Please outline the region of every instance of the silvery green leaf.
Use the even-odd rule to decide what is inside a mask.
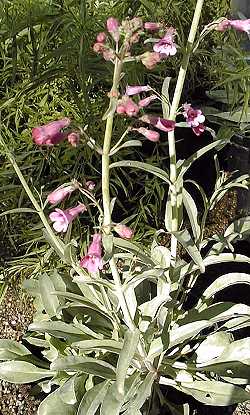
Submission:
[[[225,237],[231,235],[232,233],[234,234],[238,234],[242,237],[245,234],[250,234],[250,216],[246,216],[248,217],[241,218],[236,220],[232,223],[229,225],[224,234]]]
[[[34,322],[28,327],[29,331],[33,331],[43,333],[48,333],[52,336],[56,337],[57,338],[62,338],[71,342],[77,341],[88,338],[81,330],[75,327],[71,324],[66,323],[61,321],[42,321],[40,322]]]
[[[104,350],[113,353],[119,354],[121,350],[123,345],[121,341],[110,340],[106,339],[100,340],[90,339],[92,340],[85,340],[73,343],[72,342],[72,347],[77,348],[84,352],[86,351],[99,350]]]
[[[58,393],[62,401],[66,404],[73,405],[76,403],[77,403],[77,399],[75,391],[75,376],[73,376],[67,380],[58,390]]]
[[[52,294],[55,290],[55,288],[50,278],[47,273],[42,273],[44,274],[40,275],[38,279],[39,283],[39,289],[41,297],[42,302],[45,310],[49,317],[52,317],[57,316],[59,319],[61,313],[58,313],[59,301],[56,294]]]
[[[176,238],[181,244],[191,257],[195,263],[199,268],[202,274],[203,273],[205,272],[205,264],[198,249],[194,243],[187,229],[185,229],[180,231],[174,232],[172,232],[173,234]]]
[[[149,372],[146,376],[144,380],[139,387],[138,387],[136,396],[131,400],[127,409],[124,413],[124,415],[133,415],[137,413],[136,411],[140,410],[140,409],[145,402],[147,400],[151,393],[152,386],[154,382],[156,379],[157,374],[153,372]]]
[[[171,253],[169,249],[163,246],[159,245],[157,246],[155,246],[151,251],[151,257],[152,259],[155,263],[156,264],[160,266],[164,269],[169,268],[170,265]]]
[[[208,336],[199,346],[196,350],[196,362],[197,364],[202,363],[204,363],[215,358],[216,358],[221,355],[229,343],[230,344],[233,340],[233,336],[229,333],[219,331]]]
[[[172,347],[182,343],[187,340],[191,340],[193,338],[198,334],[204,329],[214,324],[212,322],[208,320],[199,320],[201,321],[196,321],[186,324],[182,325],[177,328],[172,329],[169,334],[170,336],[170,341],[169,348],[173,348]]]
[[[184,188],[183,189],[183,194],[182,192],[183,198],[183,203],[189,218],[190,223],[191,225],[194,238],[195,243],[199,240],[200,236],[200,227],[198,223],[198,211],[195,203],[194,200],[188,191]]]
[[[116,387],[119,394],[123,396],[125,392],[124,393],[124,388],[127,372],[135,353],[136,352],[140,336],[140,332],[137,328],[132,331],[130,330],[125,331],[124,340],[123,346],[118,359],[116,371]]]
[[[162,92],[161,90],[162,98],[162,109],[163,117],[164,119],[168,119],[169,114],[170,110],[169,90],[169,88],[170,82],[172,78],[170,77],[166,77],[163,82],[162,87]]]
[[[137,307],[137,296],[136,298],[134,287],[131,285],[126,285],[124,288],[124,294],[129,311],[132,319],[134,319],[136,313]],[[142,282],[141,280],[140,282]]]
[[[27,208],[15,208],[1,213],[0,216],[0,217],[8,214],[23,213],[37,213],[37,211],[33,209]]]
[[[21,384],[34,382],[41,379],[49,377],[53,377],[55,373],[52,371],[40,368],[28,362],[22,361],[8,361],[0,363],[0,379],[12,383]]]
[[[58,389],[51,393],[43,400],[38,409],[38,415],[75,415],[76,413],[76,408],[74,405],[68,404],[64,402],[63,401],[60,396],[60,388],[58,388]]]
[[[189,383],[181,383],[181,386],[175,386],[175,388],[187,394],[193,396],[197,400],[203,403],[208,405],[219,406],[227,406],[231,405],[235,403],[242,402],[249,399],[249,394],[243,389],[237,386],[231,385],[223,382],[215,381],[210,381],[196,381]]]
[[[25,356],[31,354],[31,352],[24,346],[20,343],[13,340],[7,339],[0,339],[0,360],[15,360],[21,357],[21,356]]]
[[[130,160],[123,160],[125,161],[121,161],[113,163],[110,166],[111,169],[117,167],[131,167],[135,169],[140,169],[147,172],[152,174],[160,178],[164,181],[170,184],[169,176],[167,172],[163,170],[156,166],[147,163]]]
[[[103,401],[110,383],[108,381],[104,381],[94,386],[89,390],[85,393],[79,406],[77,413],[77,415],[94,415]]]
[[[202,156],[208,152],[213,149],[225,147],[224,146],[230,141],[226,139],[219,139],[221,140],[217,140],[198,150],[192,155],[182,163],[178,176],[178,179],[184,176],[184,175],[193,163],[194,162]]]
[[[116,383],[112,383],[109,387],[102,403],[100,411],[100,415],[118,415],[120,414],[120,410],[123,404],[124,399],[124,395],[120,393],[117,389],[117,387]]]
[[[107,362],[93,358],[88,357],[76,356],[67,356],[69,357],[59,358],[51,363],[51,370],[67,371],[67,370],[86,373],[94,375],[106,379],[115,379],[115,368]]]
[[[138,243],[136,243],[120,238],[118,238],[114,237],[114,244],[115,246],[131,253],[142,261],[143,264],[148,264],[153,266],[155,265],[153,261],[151,260],[150,255],[150,251],[147,251],[144,246]]]
[[[206,300],[212,297],[217,293],[221,291],[226,288],[236,284],[245,284],[250,285],[250,274],[240,273],[231,273],[220,276],[203,292],[202,298],[199,302],[197,308],[199,308],[199,304],[201,304]]]

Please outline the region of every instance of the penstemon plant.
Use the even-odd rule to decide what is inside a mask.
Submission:
[[[247,187],[248,175],[228,177],[225,173],[218,171],[214,192],[209,200],[199,183],[184,178],[192,163],[209,151],[219,149],[228,143],[228,139],[217,139],[215,133],[205,126],[205,118],[201,111],[188,103],[179,105],[190,56],[204,36],[214,29],[222,31],[235,26],[224,18],[210,24],[197,36],[203,0],[198,0],[172,101],[168,93],[170,78],[165,78],[161,95],[148,85],[127,86],[125,93],[121,94],[121,83],[130,62],[140,62],[149,69],[176,54],[178,47],[175,42],[176,30],[154,22],[143,23],[140,17],[120,22],[111,16],[107,21],[107,32],[98,33],[93,49],[114,65],[113,84],[109,95],[110,105],[103,117],[106,127],[102,148],[83,128],[73,126],[70,119],[64,118],[33,129],[33,142],[39,146],[54,146],[66,139],[74,147],[83,139],[102,159],[102,201],[96,199],[95,184],[91,179],[82,184],[77,180],[64,184],[49,194],[45,203],[37,201],[6,143],[1,139],[1,143],[31,202],[43,225],[45,238],[60,258],[60,266],[51,265],[52,270],[42,273],[24,283],[27,289],[35,298],[36,313],[22,344],[9,340],[0,340],[0,378],[15,383],[36,383],[48,395],[40,404],[37,414],[120,415],[156,414],[164,405],[171,414],[189,414],[188,404],[175,405],[170,398],[174,390],[182,392],[205,404],[223,406],[249,399],[247,386],[250,381],[250,338],[235,340],[232,333],[241,328],[250,326],[250,306],[229,302],[214,302],[214,296],[225,288],[237,284],[250,284],[250,275],[245,273],[230,273],[219,277],[206,288],[198,302],[192,307],[187,307],[187,301],[194,292],[197,279],[202,279],[208,266],[229,262],[250,263],[250,258],[234,252],[233,243],[250,232],[250,217],[235,220],[226,230],[223,236],[204,237],[207,214],[231,187]],[[110,195],[110,174],[120,167],[131,169],[142,169],[156,176],[166,184],[167,197],[164,228],[157,232],[150,248],[142,242],[132,242],[134,231],[124,224],[112,222],[112,213],[117,203]],[[139,140],[124,140],[131,134],[139,134],[156,143],[167,132],[170,159],[169,171],[165,171],[156,166],[133,160],[112,161],[112,156],[126,147],[142,145]],[[98,223],[87,251],[79,260],[78,242],[57,236],[65,234],[75,219],[91,209],[98,211]],[[186,160],[178,160],[175,147],[175,127],[191,128],[198,137],[206,130],[212,134],[213,141]],[[117,142],[112,143],[115,116],[129,117],[131,123]],[[79,192],[86,201],[63,210],[55,206]],[[186,183],[197,188],[203,198],[204,210],[199,213],[192,195],[186,190]],[[148,113],[147,107],[155,100],[161,101],[163,118]],[[169,248],[158,243],[161,235],[167,233],[171,239]],[[55,207],[49,215],[50,223],[45,212],[48,203]],[[183,225],[184,210],[190,223],[188,228]],[[180,245],[186,252],[180,257]],[[142,45],[147,51],[137,52]]]

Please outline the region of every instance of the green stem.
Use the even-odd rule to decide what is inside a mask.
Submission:
[[[190,31],[188,39],[186,48],[186,52],[183,57],[180,70],[179,71],[178,77],[170,111],[169,120],[175,120],[181,97],[185,80],[186,74],[195,39],[202,10],[204,0],[197,0],[196,6]],[[176,154],[175,139],[174,130],[168,133],[169,152],[170,162],[170,180],[173,185],[173,187],[170,193],[172,213],[172,232],[177,231],[179,226],[178,215],[179,207],[181,207],[177,205],[177,194],[178,190],[177,181]],[[172,262],[174,266],[176,256],[177,244],[176,238],[172,234],[171,243],[171,252]]]

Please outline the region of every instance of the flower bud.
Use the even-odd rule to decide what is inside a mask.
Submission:
[[[105,32],[101,32],[97,35],[96,39],[98,43],[104,43],[106,40],[107,36]]]
[[[147,129],[148,128],[141,127],[139,128],[133,128],[133,132],[135,130],[137,131],[149,140],[153,142],[158,142],[160,138],[160,134],[156,131]]]
[[[141,108],[147,107],[151,102],[157,99],[158,99],[157,95],[152,95],[150,96],[145,98],[139,101],[138,106]]]
[[[68,141],[73,147],[77,147],[78,143],[79,145],[80,140],[80,136],[79,132],[71,132],[67,137]]]
[[[131,239],[133,237],[134,233],[134,231],[130,228],[123,224],[118,224],[114,226],[114,228],[115,232],[121,237],[127,239]]]
[[[91,181],[87,181],[85,185],[86,185],[86,188],[90,191],[94,190],[94,189],[96,185],[93,181],[89,180]]]
[[[62,186],[56,189],[48,195],[47,199],[50,204],[57,204],[61,202],[73,192],[76,188],[75,186],[71,185],[67,186]]]
[[[135,95],[140,93],[143,92],[147,92],[151,90],[151,87],[147,85],[143,86],[129,86],[129,84],[126,88],[126,90],[125,94],[129,96]]]
[[[111,17],[107,19],[107,29],[108,31],[112,36],[116,43],[117,42],[119,41],[119,22],[116,18],[112,17]]]
[[[156,31],[160,29],[161,25],[160,23],[150,22],[145,22],[144,24],[144,28],[147,30],[152,31]]]

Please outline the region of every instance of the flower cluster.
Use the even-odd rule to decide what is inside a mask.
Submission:
[[[124,58],[128,57],[133,60],[141,61],[143,65],[152,70],[158,63],[169,56],[175,55],[177,51],[177,47],[174,41],[176,30],[171,27],[164,29],[163,24],[152,22],[145,22],[145,24],[139,16],[132,19],[126,19],[120,24],[116,18],[110,17],[107,21],[106,25],[108,33],[104,32],[97,33],[96,41],[93,46],[93,50],[97,53],[102,55],[105,60],[113,61],[116,55],[119,54],[119,43],[121,43],[121,48]],[[131,55],[131,49],[134,44],[139,42],[148,32],[158,32],[159,39],[149,40],[154,42],[153,50],[144,53],[133,57]],[[114,41],[116,46],[113,49],[112,41]]]
[[[204,132],[205,128],[204,124],[203,124],[205,120],[205,117],[200,109],[195,109],[189,104],[185,103],[183,106],[184,112],[183,110],[183,115],[185,118],[187,123],[192,129],[194,133],[198,136],[202,134]]]
[[[68,132],[63,130],[70,126],[71,120],[67,117],[60,119],[38,127],[32,128],[32,137],[34,143],[40,146],[52,146],[57,144],[67,138],[68,142],[73,146],[76,147],[80,140],[80,135],[78,131],[72,131]]]

